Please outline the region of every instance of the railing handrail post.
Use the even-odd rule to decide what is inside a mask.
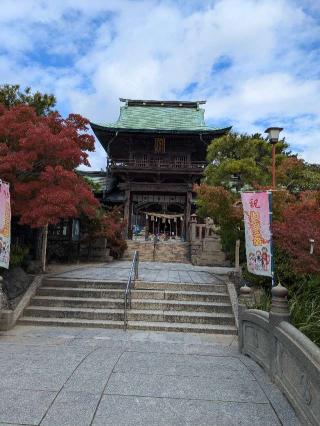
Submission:
[[[127,310],[129,305],[129,309],[131,309],[131,297],[132,281],[134,286],[135,282],[135,281],[138,277],[138,270],[139,264],[138,266],[139,258],[139,252],[136,250],[134,254],[131,266],[127,283],[124,293],[124,330],[126,330],[128,321],[127,318]],[[128,295],[129,297],[129,304],[128,301]]]

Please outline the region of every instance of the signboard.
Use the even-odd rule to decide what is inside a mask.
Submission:
[[[72,224],[72,241],[79,241],[80,239],[80,221],[77,219],[73,219]]]
[[[0,180],[0,267],[9,269],[10,251],[10,241],[11,219],[10,196],[9,188],[9,184],[5,183]]]
[[[248,271],[256,275],[273,276],[272,255],[272,240],[270,215],[271,193],[267,192],[243,192],[241,196],[243,207],[245,228],[246,250],[247,263]]]

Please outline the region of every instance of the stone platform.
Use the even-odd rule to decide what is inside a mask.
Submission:
[[[145,425],[168,426],[209,425],[230,426],[237,425],[274,426],[278,425],[295,426],[299,424],[291,407],[275,385],[271,383],[258,365],[238,352],[236,336],[196,335],[185,333],[166,333],[93,329],[48,327],[18,326],[11,331],[0,333],[0,425],[4,425],[109,426],[136,426]]]
[[[225,276],[229,273],[234,271],[235,268],[223,267],[196,266],[189,263],[162,262],[144,261],[139,264],[139,280],[148,282],[152,281],[157,282],[184,283],[211,283],[215,281],[215,276]],[[51,276],[56,278],[77,279],[82,280],[89,279],[91,280],[126,281],[131,267],[131,260],[124,260],[122,261],[116,261],[109,263],[102,263],[79,265],[71,265],[67,268],[59,264],[58,272],[55,268],[51,268]]]

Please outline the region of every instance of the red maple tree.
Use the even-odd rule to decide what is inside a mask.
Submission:
[[[33,107],[25,105],[18,105],[10,109],[0,104],[0,177],[10,183],[12,206],[13,214],[19,217],[21,224],[26,224],[32,227],[40,227],[50,224],[55,224],[62,218],[76,217],[83,213],[87,216],[94,217],[99,204],[86,182],[76,173],[75,168],[82,164],[89,165],[87,151],[94,151],[94,138],[86,132],[88,128],[88,120],[76,114],[70,114],[65,120],[57,113],[52,113],[47,116],[38,116]]]
[[[299,200],[289,202],[283,205],[281,213],[281,217],[273,222],[273,232],[275,244],[286,253],[290,256],[290,260],[294,270],[299,273],[319,273],[320,269],[320,252],[319,248],[320,238],[320,191],[307,191],[300,194]],[[315,241],[315,245],[314,253],[310,254],[310,239]]]
[[[108,247],[112,250],[112,254],[119,258],[127,247],[126,241],[123,236],[126,225],[126,223],[123,219],[123,214],[120,207],[114,207],[104,211],[103,209],[99,209],[95,217],[86,221],[83,221],[83,230],[82,234],[84,243],[88,245],[88,251],[90,252],[92,243],[96,240],[103,238],[107,240]]]

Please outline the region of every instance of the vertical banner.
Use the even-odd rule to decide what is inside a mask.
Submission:
[[[268,192],[243,192],[241,196],[243,206],[245,227],[246,251],[247,263],[248,271],[254,274],[273,277],[272,247],[271,220],[269,197],[270,193]]]
[[[10,196],[9,188],[9,184],[5,183],[0,180],[0,267],[9,269],[10,251],[10,237],[11,219]]]

